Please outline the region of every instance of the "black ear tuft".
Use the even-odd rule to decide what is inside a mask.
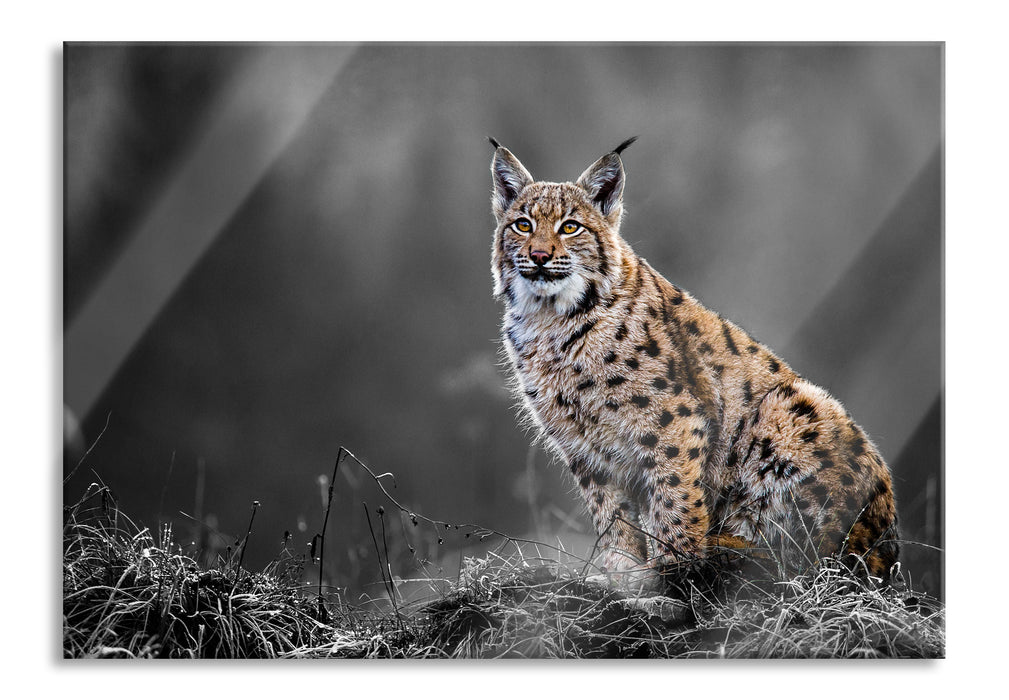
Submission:
[[[488,139],[492,146],[496,149],[501,147],[499,142],[495,139],[492,137],[488,136]]]
[[[640,136],[634,136],[629,138],[616,147],[612,152],[618,155],[637,140]]]

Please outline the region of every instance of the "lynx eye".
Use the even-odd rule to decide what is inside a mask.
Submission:
[[[531,222],[524,218],[516,221],[513,226],[518,232],[525,233],[529,233],[532,229]]]
[[[563,223],[560,229],[560,233],[570,235],[576,233],[581,229],[581,225],[576,222],[572,220],[570,220]]]

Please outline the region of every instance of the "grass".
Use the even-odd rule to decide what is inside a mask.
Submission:
[[[285,552],[260,572],[243,569],[244,545],[252,534],[257,503],[253,505],[246,536],[209,566],[199,564],[200,552],[184,552],[167,526],[154,534],[119,512],[106,487],[93,485],[78,503],[64,509],[63,551],[63,649],[66,658],[936,658],[945,655],[944,609],[940,602],[901,586],[881,588],[830,559],[806,573],[786,580],[760,557],[716,557],[667,575],[667,595],[642,598],[622,594],[585,575],[592,569],[585,560],[548,545],[504,537],[502,548],[463,561],[456,579],[430,578],[405,581],[394,577],[389,557],[384,508],[378,508],[378,528],[365,508],[385,594],[350,604],[339,595],[306,581],[306,557]],[[390,498],[390,503],[413,518],[425,519]],[[325,529],[312,556],[322,558]]]
[[[156,534],[138,526],[109,504],[108,490],[101,486],[68,511],[64,527],[63,600],[64,656],[70,658],[144,657],[227,658],[273,658],[317,642],[329,629],[318,620],[312,601],[299,592],[300,563],[294,559],[277,559],[264,572],[246,572],[237,561],[222,561],[220,567],[203,569],[175,543],[169,527]],[[102,499],[99,507],[85,507],[94,498]]]
[[[426,625],[428,641],[449,656],[486,658],[934,658],[944,655],[944,625],[939,603],[892,589],[878,589],[835,562],[825,561],[814,572],[777,585],[757,585],[744,578],[724,577],[724,564],[702,567],[674,583],[675,596],[627,597],[552,564],[533,563],[526,559],[497,560],[489,558],[468,561],[457,592],[421,609],[417,620]]]

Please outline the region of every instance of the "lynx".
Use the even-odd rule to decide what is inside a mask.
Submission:
[[[531,423],[568,468],[582,491],[603,551],[601,569],[624,585],[645,573],[653,583],[668,566],[708,556],[724,547],[780,552],[791,563],[812,562],[831,554],[862,565],[873,575],[885,579],[897,557],[896,513],[890,473],[878,451],[837,400],[797,374],[768,348],[667,280],[631,249],[620,233],[625,175],[620,153],[636,139],[629,139],[596,161],[573,183],[536,181],[512,153],[491,138],[495,150],[492,161],[492,209],[497,223],[492,250],[494,295],[504,302],[502,342],[513,372],[515,390]]]

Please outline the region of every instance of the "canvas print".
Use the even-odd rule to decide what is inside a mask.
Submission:
[[[232,44],[64,44],[63,417],[63,652],[65,659],[704,658],[937,658],[945,655],[943,495],[943,47],[942,43],[742,44],[490,43]]]

